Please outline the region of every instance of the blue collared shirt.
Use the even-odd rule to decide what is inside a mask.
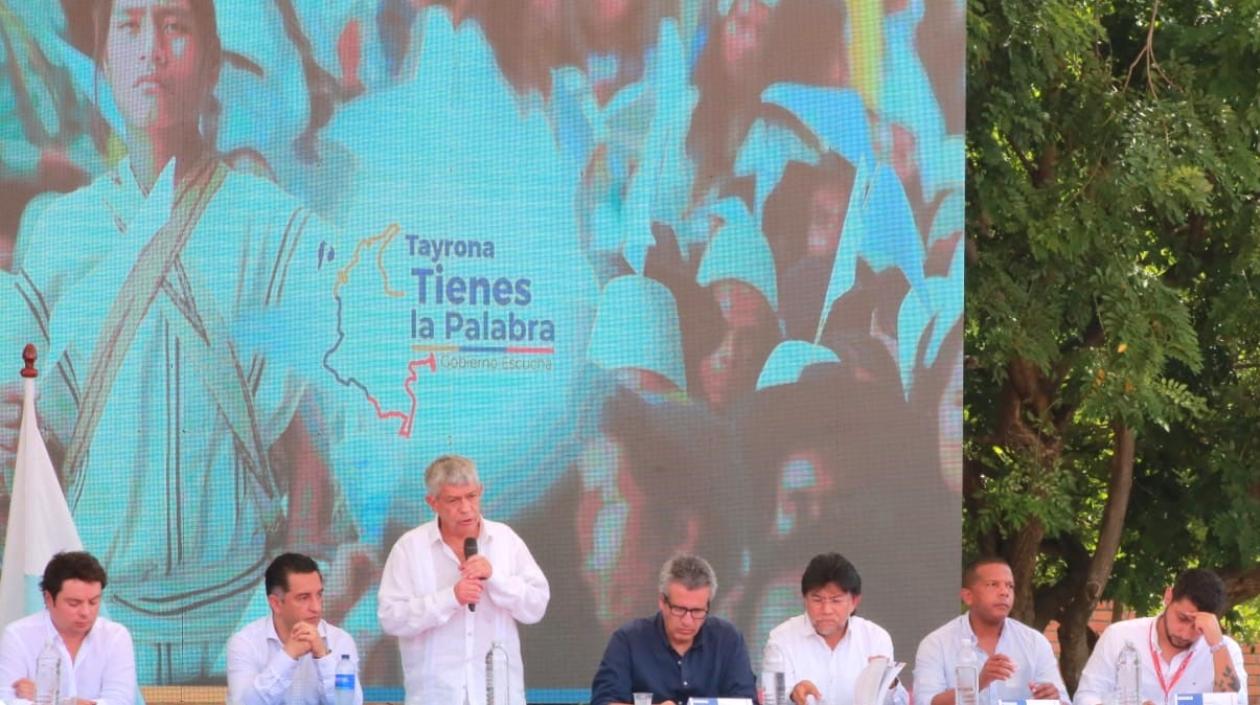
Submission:
[[[592,684],[591,705],[602,705],[614,702],[633,703],[633,692],[652,692],[654,702],[672,701],[682,703],[691,697],[745,697],[755,699],[755,680],[744,638],[731,623],[713,616],[708,617],[685,655],[679,656],[669,644],[665,633],[662,615],[658,613],[654,618],[636,619],[619,628],[611,637]]]

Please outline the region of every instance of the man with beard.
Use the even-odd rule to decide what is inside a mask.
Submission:
[[[1236,692],[1240,703],[1247,702],[1247,677],[1243,667],[1243,656],[1238,644],[1222,632],[1218,617],[1227,604],[1224,584],[1216,574],[1206,569],[1191,569],[1182,573],[1164,595],[1164,610],[1159,616],[1133,619],[1112,623],[1101,635],[1082,673],[1074,705],[1098,705],[1109,699],[1116,688],[1116,661],[1127,643],[1132,643],[1137,652],[1140,671],[1140,696],[1144,704],[1172,705],[1178,693]]]
[[[1002,558],[982,558],[972,563],[964,572],[960,595],[969,610],[922,639],[915,660],[914,705],[955,705],[955,673],[959,652],[965,639],[971,639],[979,665],[980,705],[997,705],[999,700],[1052,699],[1068,702],[1067,692],[1050,644],[1042,633],[1009,617],[1013,602],[1015,586],[1010,566]]]

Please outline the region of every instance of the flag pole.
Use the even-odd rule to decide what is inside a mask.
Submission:
[[[20,373],[23,378],[32,379],[38,377],[38,372],[35,366],[37,359],[37,348],[32,344],[28,343],[23,349],[22,358],[24,362],[24,366]]]
[[[37,349],[28,343],[22,351],[23,367],[20,372],[24,388],[23,409],[15,458],[8,521],[5,532],[3,562],[0,572],[0,627],[43,608],[42,592],[38,586],[45,566],[56,552],[82,549],[82,544],[61,486],[39,429],[35,403],[37,370]]]

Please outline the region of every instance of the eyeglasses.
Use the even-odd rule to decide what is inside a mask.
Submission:
[[[663,596],[663,600],[672,615],[680,618],[689,614],[694,620],[699,621],[705,619],[709,611],[708,607],[689,608],[681,606],[676,606],[671,603],[668,597]]]

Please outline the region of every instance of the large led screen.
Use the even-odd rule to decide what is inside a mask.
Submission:
[[[862,614],[890,629],[900,658],[909,659],[919,638],[957,611],[961,430],[964,2],[952,0],[0,0],[0,369],[12,368],[1,402],[13,406],[23,343],[40,348],[39,415],[81,538],[109,571],[106,610],[133,631],[142,684],[222,683],[226,638],[267,609],[260,577],[270,558],[287,549],[313,554],[325,568],[328,618],[356,637],[371,698],[399,698],[401,679],[395,643],[376,624],[376,587],[387,551],[401,533],[431,518],[421,474],[432,458],[452,451],[475,459],[485,486],[484,515],[515,527],[550,579],[552,598],[543,621],[523,629],[526,682],[533,702],[583,699],[609,633],[630,618],[655,612],[658,566],[676,550],[710,559],[720,579],[713,610],[744,630],[756,663],[769,628],[801,610],[799,574],[815,552],[844,552],[863,575]],[[4,448],[0,508],[13,484],[13,449]]]

